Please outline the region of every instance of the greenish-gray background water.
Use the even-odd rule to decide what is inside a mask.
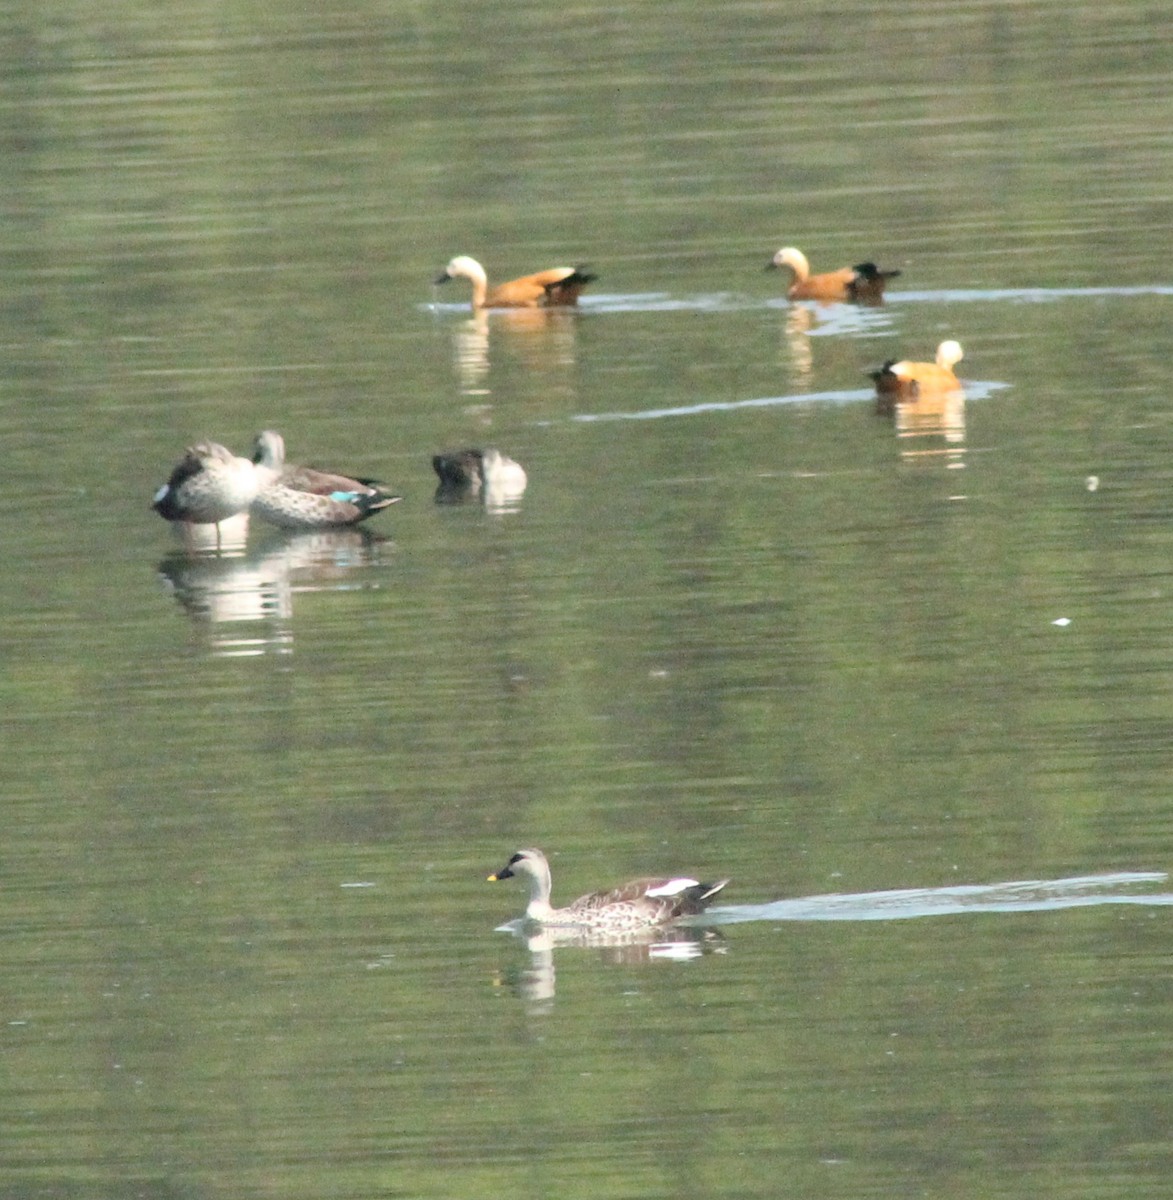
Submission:
[[[0,381],[4,782],[0,1188],[7,1197],[999,1197],[1165,1197],[1170,1175],[1170,943],[1163,889],[1147,904],[1027,904],[935,915],[940,888],[1166,869],[1173,753],[1173,409],[1169,397],[1173,148],[1167,13],[1152,4],[472,3],[371,4],[14,4],[0,19]],[[192,559],[147,506],[184,445],[210,435],[243,451],[263,427],[280,428],[292,455],[388,479],[406,498],[363,537],[293,538],[255,528],[244,555]],[[524,899],[483,877],[529,843],[552,854],[557,898],[660,869],[730,877],[730,906],[849,892],[857,919],[736,921],[691,961],[583,950],[536,951],[495,929]],[[575,315],[470,320],[460,285],[430,282],[455,253],[475,254],[498,279],[563,262],[587,262],[600,277]],[[888,357],[928,358],[944,336],[964,342],[964,423],[900,431],[873,413],[867,372]],[[883,309],[791,307],[764,262],[783,243],[802,246],[818,271],[870,258],[903,272]],[[517,513],[432,504],[434,451],[493,443],[526,464],[531,483]],[[894,921],[869,894],[922,888]]]

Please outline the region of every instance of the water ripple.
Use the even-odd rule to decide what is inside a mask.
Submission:
[[[985,302],[1041,303],[1065,299],[1109,298],[1129,298],[1149,296],[1173,296],[1173,286],[1163,285],[1117,286],[1001,289],[951,289],[928,291],[904,291],[887,293],[888,301],[920,303]]]
[[[833,390],[754,398],[732,401],[711,401],[656,409],[575,414],[569,420],[582,423],[634,420],[650,420],[695,415],[703,413],[732,411],[741,409],[779,406],[812,402],[837,403],[857,403],[863,401],[875,401],[875,391],[870,388],[863,389]],[[1006,382],[964,380],[965,400],[983,399],[1010,386]]]
[[[761,309],[789,309],[798,305],[819,314],[822,328],[811,330],[811,334],[873,330],[891,324],[884,306],[869,308],[846,303],[805,301],[795,302],[778,295],[764,297],[735,292],[722,292],[675,295],[667,292],[623,293],[597,293],[582,297],[577,306],[579,311],[595,314],[682,312],[732,313]],[[1138,286],[991,288],[890,291],[885,296],[886,303],[966,303],[971,302],[1038,303],[1072,299],[1173,296],[1173,286],[1154,284]],[[468,302],[437,302],[421,302],[418,308],[437,316],[450,314],[468,316]]]

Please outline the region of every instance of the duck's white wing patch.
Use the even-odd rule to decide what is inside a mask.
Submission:
[[[649,897],[668,897],[676,895],[690,887],[698,886],[698,881],[690,878],[675,878],[648,889],[645,894]]]

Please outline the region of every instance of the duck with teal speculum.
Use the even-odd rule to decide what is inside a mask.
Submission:
[[[284,437],[272,430],[265,430],[255,439],[253,459],[257,475],[258,489],[250,510],[257,516],[281,528],[296,530],[308,530],[344,527],[357,524],[399,501],[402,497],[389,491],[384,484],[374,479],[349,476],[316,468],[286,464]]]

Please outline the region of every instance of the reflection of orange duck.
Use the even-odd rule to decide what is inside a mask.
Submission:
[[[808,261],[801,251],[793,247],[786,247],[776,252],[766,269],[788,267],[793,273],[793,281],[786,292],[790,300],[806,299],[830,301],[850,301],[875,304],[881,303],[887,280],[900,274],[899,270],[880,271],[874,262],[866,262],[831,272],[812,275]]]
[[[892,404],[899,400],[915,400],[922,395],[961,391],[961,383],[952,370],[962,359],[961,343],[950,340],[937,346],[937,361],[929,363],[889,360],[877,371],[870,372],[880,399],[880,408],[890,412]]]
[[[918,448],[906,447],[901,451],[904,458],[924,458],[945,456],[952,465],[958,465],[957,460],[965,439],[965,396],[960,387],[943,391],[922,393],[916,401],[891,402],[881,396],[877,403],[878,412],[894,414],[897,436],[902,439],[922,439],[915,444]],[[926,449],[923,439],[943,437],[947,445],[944,451],[929,444]]]
[[[497,307],[530,308],[553,306],[573,306],[585,286],[597,278],[580,267],[557,267],[518,278],[501,284],[489,291],[485,269],[477,260],[465,255],[454,257],[435,282],[440,284],[457,277],[467,278],[472,284],[472,308],[476,309]]]

